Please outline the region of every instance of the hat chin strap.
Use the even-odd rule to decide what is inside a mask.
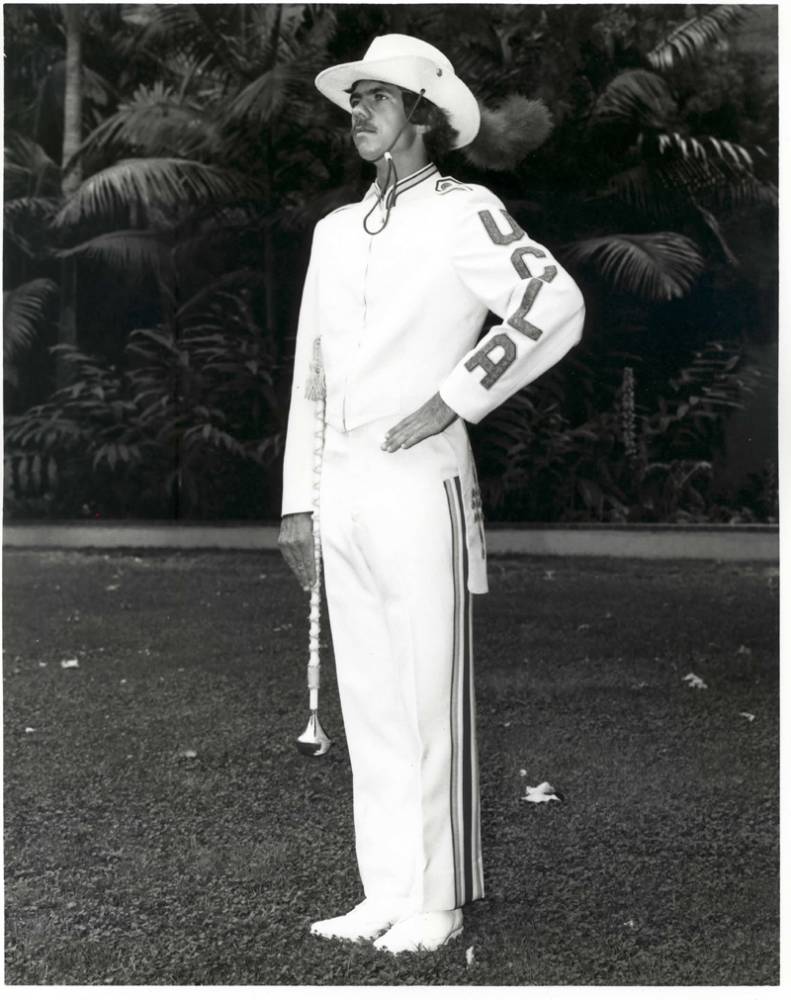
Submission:
[[[386,205],[385,217],[380,228],[372,231],[368,226],[368,221],[376,205],[374,204],[364,218],[363,225],[365,232],[372,236],[381,233],[386,227],[389,221],[390,213],[396,202],[398,178],[395,163],[390,152],[400,137],[406,125],[410,123],[412,117],[419,103],[425,94],[425,87],[419,93],[409,112],[394,138],[383,155],[387,163],[387,172],[384,187],[385,196],[390,185],[391,171],[393,176],[393,194],[389,205]]]

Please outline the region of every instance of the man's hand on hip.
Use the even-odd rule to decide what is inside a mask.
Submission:
[[[316,579],[312,522],[312,514],[308,512],[300,512],[286,515],[282,518],[278,542],[282,554],[286,562],[297,578],[303,590],[310,590]]]
[[[388,431],[382,445],[383,450],[393,452],[401,448],[409,448],[426,438],[442,431],[458,418],[458,414],[447,405],[437,392],[433,397],[411,414],[402,420]]]

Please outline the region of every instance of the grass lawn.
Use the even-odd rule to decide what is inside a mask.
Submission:
[[[365,946],[321,941],[307,935],[309,921],[348,909],[361,898],[352,844],[351,785],[330,654],[326,653],[321,718],[335,745],[321,761],[298,756],[293,743],[306,721],[306,600],[275,553],[104,553],[8,550],[4,556],[4,639],[6,984],[429,984],[754,985],[778,983],[778,584],[776,568],[762,565],[536,558],[491,560],[491,595],[475,599],[476,661],[486,899],[468,908],[463,936],[438,953],[394,958]],[[562,802],[522,802],[526,786],[546,780],[563,794]],[[683,680],[690,671],[704,680],[705,690]]]

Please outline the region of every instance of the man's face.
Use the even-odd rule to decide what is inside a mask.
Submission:
[[[399,131],[407,120],[401,92],[397,86],[376,81],[358,81],[353,87],[350,97],[352,128],[352,136],[359,155],[366,161],[373,162],[380,159],[398,136],[398,140],[393,147],[394,150],[411,145],[418,127],[408,123],[399,136]]]

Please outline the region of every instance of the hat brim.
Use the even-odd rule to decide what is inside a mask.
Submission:
[[[424,91],[424,96],[446,113],[451,125],[459,133],[452,148],[461,148],[471,143],[477,134],[480,124],[480,110],[477,100],[467,86],[453,73],[446,70],[439,71],[433,62],[422,57],[406,56],[375,60],[362,60],[331,67],[319,73],[314,84],[322,94],[338,106],[350,112],[349,91],[358,80],[376,80],[416,92]]]

